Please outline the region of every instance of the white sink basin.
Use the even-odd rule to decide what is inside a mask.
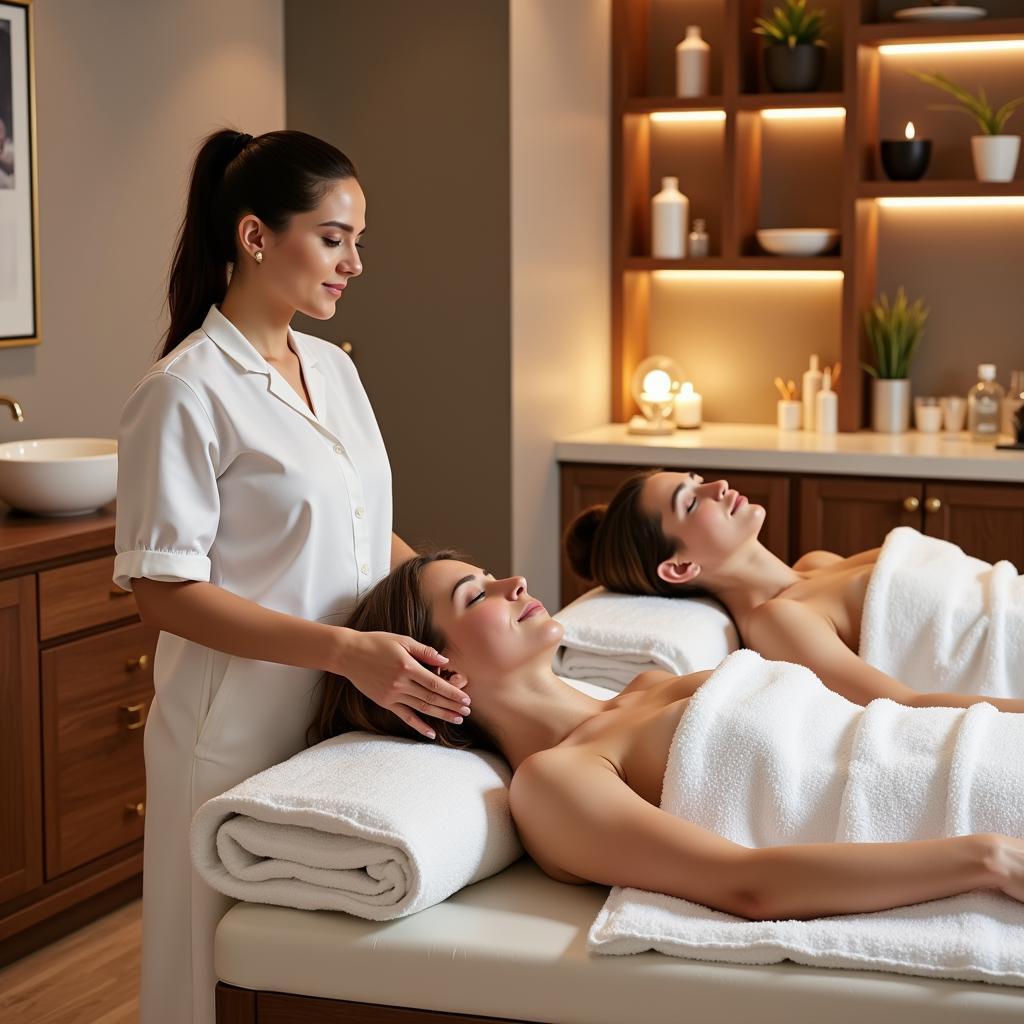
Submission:
[[[117,441],[109,438],[44,438],[0,444],[0,500],[20,510],[48,516],[70,516],[91,512],[111,501],[116,496],[117,462]]]

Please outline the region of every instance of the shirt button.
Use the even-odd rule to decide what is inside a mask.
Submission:
[[[339,455],[343,453],[344,449],[340,444],[336,444],[333,448],[334,453]]]
[[[360,506],[353,511],[357,519],[362,519],[365,515],[365,511],[364,507]]]
[[[369,567],[366,563],[360,564],[360,570],[361,574],[365,575],[369,575]]]

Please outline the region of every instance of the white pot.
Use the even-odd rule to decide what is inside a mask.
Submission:
[[[1013,180],[1020,151],[1021,137],[1016,135],[983,135],[971,137],[972,153],[977,180],[989,182],[1008,182]]]
[[[910,421],[911,393],[911,383],[909,379],[877,379],[872,380],[872,427],[874,431],[882,433],[902,433],[908,430]]]

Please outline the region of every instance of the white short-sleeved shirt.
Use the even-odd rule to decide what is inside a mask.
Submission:
[[[134,576],[167,581],[208,581],[266,607],[303,618],[341,624],[364,593],[389,571],[392,522],[391,474],[384,445],[370,405],[351,359],[335,345],[289,330],[289,344],[297,354],[315,412],[214,305],[202,325],[151,368],[133,390],[123,409],[119,434],[114,581],[128,591]],[[212,670],[208,650],[171,634],[162,634],[158,646],[155,683],[158,697],[174,675],[204,678],[209,698],[230,666],[226,654]],[[288,674],[266,663],[249,662],[249,674]]]

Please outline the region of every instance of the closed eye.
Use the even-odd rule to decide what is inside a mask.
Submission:
[[[697,498],[695,494],[693,498],[687,507],[687,512],[690,513],[694,510],[697,504]]]
[[[481,592],[466,603],[468,608],[486,596],[484,591]]]

